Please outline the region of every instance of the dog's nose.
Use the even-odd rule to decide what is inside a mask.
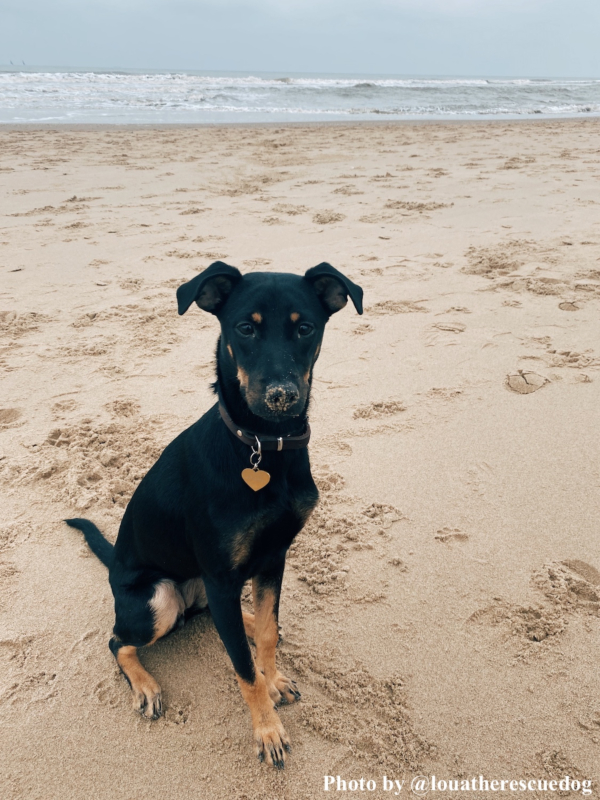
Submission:
[[[299,398],[299,391],[295,384],[288,382],[280,384],[274,384],[267,387],[265,395],[265,401],[267,406],[272,410],[278,412],[286,410],[295,404]]]

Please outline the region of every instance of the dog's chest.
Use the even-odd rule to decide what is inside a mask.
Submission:
[[[282,502],[280,501],[256,510],[254,513],[248,515],[234,537],[231,550],[232,567],[239,568],[267,557],[272,553],[287,549],[310,515],[316,504],[318,497],[317,492],[304,491],[291,494]]]

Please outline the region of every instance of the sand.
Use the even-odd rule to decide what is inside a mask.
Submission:
[[[382,777],[409,781],[418,774],[449,780],[600,779],[600,449],[598,435],[600,400],[600,120],[526,123],[433,124],[0,130],[0,364],[3,373],[0,418],[0,767],[3,799],[325,798],[324,775],[375,781],[377,788],[358,795],[383,798]],[[365,288],[365,316],[348,307],[330,320],[314,381],[310,454],[322,495],[321,505],[290,551],[282,601],[280,662],[301,687],[302,702],[279,711],[294,747],[285,772],[276,772],[254,759],[250,723],[228,658],[207,614],[141,654],[163,688],[166,715],[152,724],[132,712],[130,694],[106,645],[114,619],[106,571],[62,518],[78,514],[93,519],[112,540],[132,490],[168,442],[210,407],[217,320],[194,308],[182,319],[176,313],[175,288],[217,259],[251,270],[303,271],[326,259]],[[464,792],[431,791],[429,797],[475,797]],[[519,796],[551,797],[537,788]]]

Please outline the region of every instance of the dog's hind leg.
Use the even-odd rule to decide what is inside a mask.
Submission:
[[[146,671],[139,660],[136,646],[124,645],[115,638],[112,638],[109,643],[110,648],[114,655],[120,668],[132,689],[134,710],[138,711],[144,717],[155,720],[161,716],[162,712],[161,688],[151,674]]]
[[[247,637],[253,641],[255,640],[255,615],[245,611],[242,612],[242,613],[245,632]]]
[[[247,637],[254,642],[255,640],[255,614],[244,611],[242,611],[243,617],[244,627]],[[282,629],[280,625],[278,625],[278,643],[282,638]]]
[[[134,590],[121,588],[115,591],[115,602],[116,618],[113,638],[109,641],[109,646],[132,689],[134,709],[147,718],[156,719],[162,715],[161,689],[159,685],[140,663],[137,651],[138,647],[152,644],[165,635],[175,626],[185,607],[184,601],[174,582],[169,580],[163,580]]]

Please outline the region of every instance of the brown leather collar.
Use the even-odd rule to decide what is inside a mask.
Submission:
[[[300,449],[308,446],[311,434],[310,426],[307,421],[305,433],[299,436],[287,436],[279,437],[255,434],[236,426],[222,403],[219,402],[219,411],[222,419],[227,427],[235,437],[238,440],[251,447],[255,447],[258,439],[262,450],[278,451],[296,449]]]

